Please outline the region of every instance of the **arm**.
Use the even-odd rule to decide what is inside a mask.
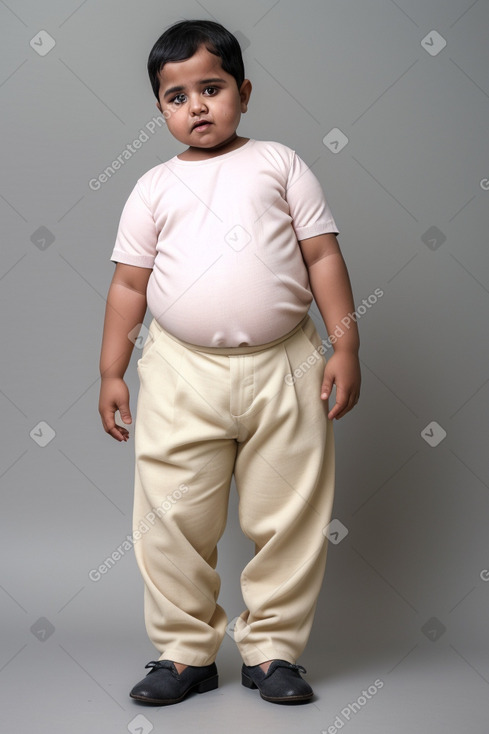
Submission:
[[[128,441],[129,433],[127,429],[115,423],[115,413],[118,409],[124,423],[130,424],[132,420],[129,405],[129,392],[123,377],[128,366],[134,345],[128,337],[129,332],[138,324],[142,323],[147,308],[146,287],[152,269],[117,263],[108,293],[105,316],[100,362],[101,384],[99,403],[99,411],[105,431],[118,441]]]
[[[335,234],[329,233],[299,241],[304,261],[308,270],[311,289],[327,330],[329,336],[333,335],[336,327],[340,328],[342,333],[334,343],[334,353],[326,363],[320,397],[325,400],[329,397],[334,382],[336,385],[336,403],[328,415],[329,419],[339,419],[352,409],[359,399],[361,378],[358,354],[359,346],[359,336],[356,322],[352,319],[345,318],[354,311],[353,295],[347,269],[336,238]]]

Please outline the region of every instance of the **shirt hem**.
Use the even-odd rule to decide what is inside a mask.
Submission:
[[[153,268],[154,264],[154,258],[150,256],[133,255],[119,250],[114,250],[110,258],[111,261],[118,262],[125,264],[132,265],[138,267],[149,268]]]
[[[334,222],[327,222],[323,223],[318,223],[305,227],[299,227],[295,228],[296,236],[299,241],[305,239],[316,236],[322,234],[330,233],[339,234],[339,230]]]

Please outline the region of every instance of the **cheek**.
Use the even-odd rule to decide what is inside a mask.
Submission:
[[[216,99],[213,106],[215,111],[220,114],[221,117],[230,120],[235,118],[239,114],[240,108],[239,104],[237,104],[235,98],[228,98],[224,99],[222,98],[219,100]]]
[[[227,105],[222,107],[222,115],[223,119],[225,119],[229,121],[235,120],[239,113],[239,109],[232,105]]]
[[[182,109],[175,109],[167,108],[165,114],[165,118],[168,124],[177,126],[182,123],[184,118],[182,113]]]

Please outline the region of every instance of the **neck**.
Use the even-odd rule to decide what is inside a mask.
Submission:
[[[235,134],[234,136],[218,146],[211,148],[204,148],[190,147],[177,157],[183,160],[203,160],[224,154],[240,147],[248,142],[249,138],[240,137]]]

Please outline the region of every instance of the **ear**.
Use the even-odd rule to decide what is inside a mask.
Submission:
[[[247,109],[247,105],[251,94],[252,89],[252,85],[249,79],[245,79],[243,82],[239,91],[241,103],[241,111],[246,113]]]
[[[156,104],[156,106],[160,113],[163,114],[160,103],[159,104],[159,100]]]

